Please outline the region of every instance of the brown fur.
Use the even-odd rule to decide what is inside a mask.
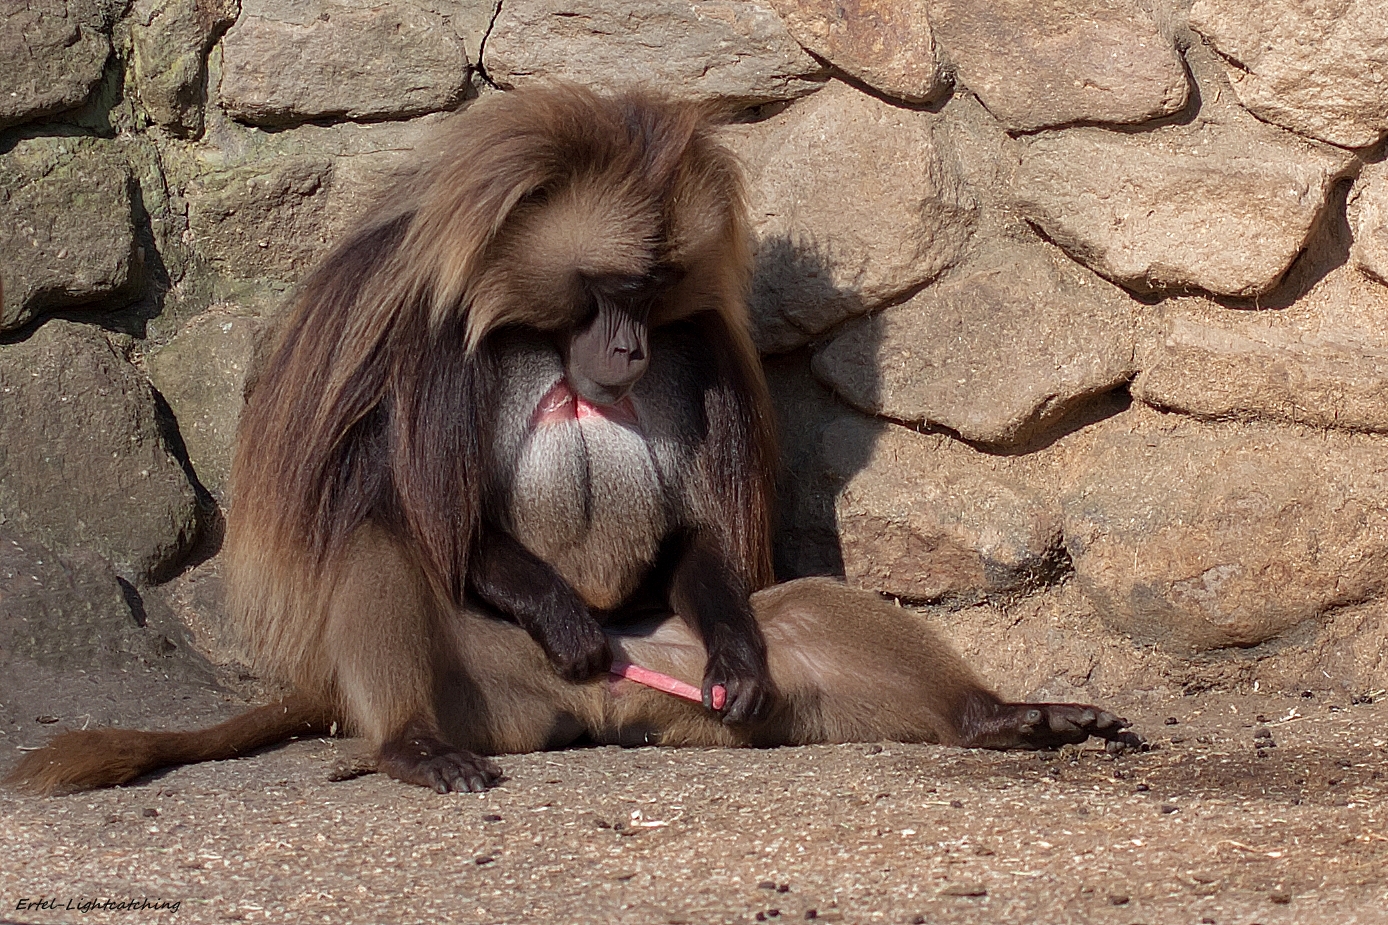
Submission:
[[[332,721],[320,705],[306,698],[294,696],[247,712],[215,726],[192,732],[152,732],[116,729],[75,730],[56,736],[45,747],[25,755],[7,777],[6,784],[39,793],[54,794],[121,785],[157,769],[175,765],[240,757],[291,737],[325,732]]]
[[[294,686],[297,697],[198,733],[103,731],[63,735],[19,764],[9,782],[43,792],[112,785],[161,766],[234,755],[334,719],[373,743],[386,773],[437,789],[483,789],[501,773],[481,755],[559,747],[583,735],[598,741],[766,745],[880,739],[998,746],[1041,745],[1121,733],[1117,717],[1080,705],[1003,705],[951,652],[903,611],[835,582],[806,580],[748,595],[769,585],[773,426],[743,300],[751,259],[735,165],[702,111],[638,95],[605,98],[563,87],[493,96],[453,118],[434,151],[300,287],[241,420],[225,549],[233,613],[261,670]],[[708,687],[719,633],[747,632],[752,643],[730,650],[734,684],[768,671],[775,698],[747,694],[749,722],[727,725],[707,709],[603,678],[572,684],[561,677],[535,637],[469,596],[469,561],[486,519],[505,521],[539,561],[594,607],[624,606],[672,525],[696,529],[647,634],[614,625],[608,641],[619,656]],[[555,449],[498,461],[510,422],[531,420],[536,394],[555,380],[515,370],[554,349],[550,337],[580,326],[585,279],[653,275],[658,265],[681,271],[650,309],[652,369],[631,394],[651,414],[635,440],[616,424],[560,425],[545,435]],[[565,468],[578,454],[597,479],[598,538],[584,547],[545,542],[584,492],[564,493]],[[527,509],[492,483],[532,476],[556,488],[562,511]],[[585,631],[606,655],[598,626],[581,610],[585,626],[546,623],[556,634]],[[491,589],[501,596],[531,573],[501,569]],[[688,453],[665,458],[666,475],[650,475],[660,445]],[[710,367],[691,378],[680,370],[696,354]],[[659,416],[694,420],[696,435],[665,422]],[[673,503],[666,476],[676,469],[682,484]],[[716,614],[740,609],[742,630]],[[494,560],[504,535],[478,557]]]

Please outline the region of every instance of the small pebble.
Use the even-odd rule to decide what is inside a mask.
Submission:
[[[1118,906],[1127,905],[1130,901],[1130,897],[1127,895],[1118,894],[1120,895],[1109,895],[1109,902],[1113,905]]]
[[[1172,804],[1163,804],[1160,808],[1161,814],[1172,814],[1178,812],[1178,807]]]
[[[1135,786],[1134,792],[1142,793],[1150,791],[1150,786],[1144,783],[1140,783]]]
[[[496,860],[494,856],[484,855],[483,856],[479,856],[474,859],[474,863],[478,866],[483,866],[492,863]]]
[[[159,811],[155,808],[151,807],[149,808],[145,808],[142,812],[142,816],[149,818],[159,817]]]
[[[36,722],[43,724],[53,724],[59,722],[59,717],[51,715],[43,715],[36,717]]]
[[[813,920],[818,918],[818,914],[817,909],[811,908],[806,910],[804,916],[806,920]]]
[[[987,890],[983,885],[974,883],[953,883],[945,886],[939,892],[939,896],[966,898],[987,896]]]
[[[955,799],[957,800],[951,800],[949,805],[953,808],[960,809],[964,808],[964,805],[962,801]]]
[[[1164,722],[1166,726],[1173,726],[1178,725],[1179,721],[1176,717],[1167,717]]]
[[[502,821],[502,817],[497,814],[487,814],[482,817],[484,822],[498,822]]]
[[[1290,892],[1278,891],[1270,894],[1270,900],[1275,904],[1290,904],[1292,897]]]

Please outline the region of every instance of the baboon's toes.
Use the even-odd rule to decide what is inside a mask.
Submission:
[[[981,722],[965,744],[994,748],[1053,748],[1061,745],[1085,742],[1091,735],[1129,745],[1141,744],[1141,740],[1134,734],[1125,731],[1130,724],[1127,720],[1101,708],[1089,705],[1052,703],[1030,704],[1001,704],[995,714]]]
[[[458,792],[481,792],[498,783],[503,777],[500,767],[487,758],[430,737],[420,737],[386,744],[382,747],[378,762],[378,770],[396,779],[432,789],[439,793]]]

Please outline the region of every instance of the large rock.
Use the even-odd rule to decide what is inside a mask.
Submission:
[[[864,411],[909,423],[943,425],[971,441],[1004,446],[1018,444],[1089,397],[1124,383],[1133,373],[1135,305],[1126,294],[1043,245],[1000,242],[906,302],[850,324],[814,357],[814,371],[844,399]]]
[[[196,496],[186,476],[166,447],[157,424],[154,398],[147,382],[97,329],[53,320],[24,342],[0,347],[0,390],[4,411],[0,418],[0,524],[33,536],[63,552],[81,549],[96,550],[132,581],[167,577],[195,540],[198,527]]]
[[[892,106],[839,82],[764,122],[730,129],[728,141],[746,165],[749,211],[757,240],[757,264],[751,299],[762,347],[770,352],[794,348],[849,317],[870,310],[937,276],[959,258],[973,226],[975,203],[964,182],[937,115]]]
[[[0,305],[0,331],[21,327],[43,311],[117,299],[130,295],[140,282],[140,265],[133,224],[131,168],[116,143],[97,139],[40,138],[21,141],[0,157],[0,274],[4,277],[3,301]]]
[[[0,129],[81,106],[101,80],[111,49],[109,34],[113,4],[86,0],[49,0],[35,3],[30,0],[5,0],[0,3]]]
[[[1020,210],[1072,256],[1103,275],[1139,292],[1201,288],[1220,295],[1250,297],[1268,291],[1280,280],[1322,215],[1331,186],[1352,167],[1354,157],[1343,151],[1308,141],[1246,117],[1236,122],[1201,122],[1130,135],[1083,127],[1038,137],[1025,144],[1014,188]]]
[[[1223,57],[1230,81],[1241,102],[1258,117],[1307,135],[1353,149],[1375,144],[1388,130],[1388,5],[1381,0],[1275,0],[1196,0],[1189,13],[1189,24],[1207,38]]]
[[[13,672],[17,660],[69,671],[111,669],[129,671],[135,667],[156,668],[179,676],[210,679],[206,664],[193,652],[187,631],[161,609],[148,614],[136,589],[122,583],[103,559],[85,550],[62,556],[33,538],[0,528],[0,665]]]
[[[635,74],[646,82],[681,96],[725,99],[748,104],[797,97],[817,89],[824,69],[795,42],[776,13],[760,3],[735,0],[655,0],[626,5],[594,0],[505,0],[488,36],[482,61],[489,79],[507,89],[537,80],[568,80],[603,89],[624,88]]]
[[[1381,162],[1365,167],[1349,195],[1348,214],[1353,236],[1350,257],[1356,266],[1379,281],[1388,284],[1388,162]]]
[[[368,7],[340,0],[303,0],[289,5],[269,0],[243,0],[241,16],[224,37],[220,99],[225,109],[234,117],[253,124],[276,125],[332,117],[355,119],[400,118],[456,107],[468,87],[469,63],[463,41],[441,14],[413,2]]]
[[[825,458],[847,480],[835,503],[845,575],[849,582],[909,600],[960,603],[1030,590],[1054,577],[1061,567],[1061,518],[1058,504],[1029,490],[1008,470],[1007,459],[984,455],[945,437],[920,435],[898,426],[846,419],[825,429],[823,438]]]
[[[983,4],[970,0],[931,0],[932,26],[961,80],[1011,131],[1027,131],[1079,122],[1139,123],[1180,111],[1187,103],[1189,88],[1186,71],[1177,52],[1140,4],[1131,0],[1003,0]]]
[[[137,0],[130,16],[131,74],[134,91],[152,121],[179,135],[195,135],[202,131],[207,52],[222,32],[236,20],[240,5],[237,0]]]
[[[1209,420],[1269,420],[1329,428],[1388,433],[1388,290],[1345,269],[1337,269],[1293,305],[1278,311],[1246,312],[1196,302],[1186,310],[1172,308],[1161,347],[1143,362],[1144,370],[1133,384],[1132,395],[1151,405]]]
[[[1065,514],[1065,545],[1074,565],[1075,580],[1111,625],[1143,643],[1161,643],[1180,651],[1256,645],[1320,623],[1330,611],[1380,597],[1388,577],[1388,447],[1380,439],[1331,433],[1174,421],[1139,406],[1084,433],[1067,465],[1061,498]]]
[[[292,132],[261,133],[230,124],[210,124],[203,143],[188,149],[169,149],[166,153],[171,183],[187,202],[189,245],[200,258],[230,278],[294,281],[377,199],[399,168],[415,157],[414,149],[429,136],[441,117],[431,116],[409,122],[367,125],[303,126]]]
[[[929,102],[942,96],[950,88],[949,74],[940,61],[929,23],[927,0],[770,0],[796,41],[822,59],[827,60],[851,76],[889,96],[912,102]]]
[[[217,499],[225,502],[237,424],[244,403],[243,391],[258,338],[265,324],[260,319],[235,305],[216,305],[193,317],[169,343],[146,360],[152,383],[164,397],[174,415],[190,461],[201,484]]]

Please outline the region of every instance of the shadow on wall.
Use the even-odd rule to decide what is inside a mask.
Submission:
[[[844,565],[835,512],[835,498],[847,480],[870,460],[875,438],[857,446],[825,446],[824,428],[845,415],[858,415],[813,377],[809,368],[813,345],[763,358],[779,428],[781,459],[774,554],[777,577],[782,580],[811,575],[844,576]],[[767,340],[773,340],[775,328],[801,334],[781,308],[798,304],[812,304],[841,318],[862,313],[862,299],[856,291],[837,287],[820,251],[783,237],[762,243],[757,253],[750,299],[753,318]]]

